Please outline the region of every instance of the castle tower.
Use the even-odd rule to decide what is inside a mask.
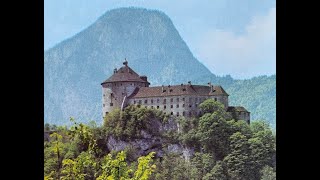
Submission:
[[[116,108],[120,109],[126,106],[127,102],[127,98],[137,89],[141,87],[149,87],[150,83],[147,81],[147,77],[145,76],[140,76],[135,72],[128,66],[128,62],[129,61],[125,60],[122,67],[119,70],[114,68],[113,75],[106,80],[102,83],[101,82],[102,87],[102,91],[103,113],[103,117],[104,117],[111,111]]]

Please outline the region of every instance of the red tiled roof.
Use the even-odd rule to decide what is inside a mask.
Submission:
[[[129,97],[131,98],[152,97],[170,96],[185,95],[198,95],[202,96],[217,95],[224,95],[229,96],[221,86],[213,86],[213,92],[209,91],[212,89],[208,86],[196,85],[175,85],[173,86],[168,86],[144,87],[138,88],[140,89],[136,91]]]
[[[148,82],[144,80],[137,74],[137,73],[132,70],[129,66],[126,65],[122,67],[119,70],[106,80],[102,83],[100,84],[102,84],[110,82],[128,82]]]

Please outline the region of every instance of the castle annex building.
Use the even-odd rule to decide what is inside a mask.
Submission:
[[[113,75],[102,83],[101,82],[103,95],[102,99],[103,105],[103,117],[115,108],[119,108],[122,109],[131,104],[136,105],[142,105],[148,108],[161,110],[168,114],[175,116],[181,116],[190,117],[198,115],[200,114],[199,104],[210,98],[220,102],[223,104],[227,111],[231,113],[234,119],[240,120],[244,120],[250,123],[250,113],[244,107],[238,106],[237,107],[229,106],[228,101],[228,95],[222,87],[208,83],[208,85],[193,85],[189,80],[188,84],[149,87],[150,84],[147,79],[147,76],[140,76],[129,67],[127,61],[125,61],[120,69],[114,69]]]

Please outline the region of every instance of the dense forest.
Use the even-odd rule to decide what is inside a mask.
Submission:
[[[150,179],[199,180],[276,180],[276,142],[275,135],[269,125],[264,121],[255,121],[249,124],[241,120],[235,121],[230,114],[226,112],[222,104],[209,99],[203,102],[200,107],[202,113],[198,116],[190,118],[168,116],[162,112],[155,109],[148,109],[144,107],[130,106],[121,111],[117,109],[107,115],[102,126],[96,125],[94,121],[87,124],[77,123],[73,118],[69,119],[74,124],[70,127],[45,124],[45,135],[44,148],[44,179],[96,179],[100,180],[111,179],[145,180]],[[178,143],[195,151],[190,158],[186,158],[179,153],[167,151],[160,154],[158,150],[141,153],[137,156],[134,148],[127,147],[121,150],[115,150],[107,147],[107,140],[112,136],[117,139],[132,141],[145,138],[142,132],[146,132],[152,136],[158,136],[166,140],[163,149],[170,144]],[[154,128],[154,122],[166,123],[173,122],[178,125],[178,129],[164,132]]]

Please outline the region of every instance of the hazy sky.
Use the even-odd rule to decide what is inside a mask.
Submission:
[[[128,7],[130,6],[161,10],[168,15],[196,58],[210,69],[215,75],[224,75],[229,74],[235,78],[242,79],[260,75],[268,75],[275,74],[276,68],[276,17],[275,0],[44,0],[44,48],[47,50],[63,40],[72,36],[84,29],[94,22],[108,10],[120,7]]]

